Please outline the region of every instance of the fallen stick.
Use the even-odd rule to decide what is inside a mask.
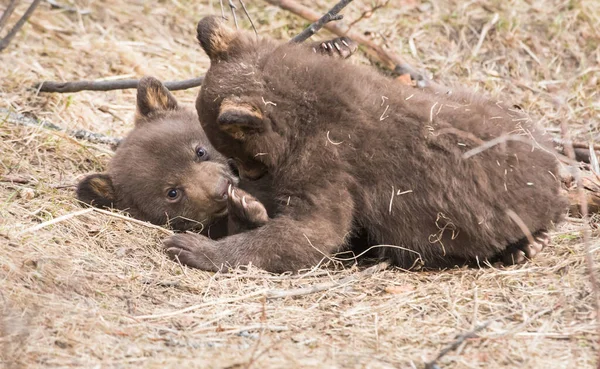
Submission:
[[[343,0],[338,3],[324,15],[317,20],[299,34],[294,37],[289,41],[299,43],[303,42],[312,36],[328,23],[332,21],[339,20],[343,18],[343,16],[338,14],[343,8],[349,4],[353,0]]]
[[[68,130],[44,120],[40,120],[16,113],[4,108],[0,108],[0,124],[6,122],[18,125],[37,128],[39,127],[53,131],[63,132],[77,139],[81,139],[93,143],[107,144],[114,148],[118,146],[122,139],[112,137],[97,133],[92,132],[85,130]]]
[[[5,9],[5,10],[0,18],[0,30],[1,32],[6,23],[14,11],[14,8],[15,10],[17,4],[17,0],[11,0]]]
[[[85,81],[63,82],[44,81],[35,85],[34,88],[42,92],[69,93],[83,91],[104,91],[130,89],[136,89],[140,80],[134,79],[127,79],[125,80],[101,81]],[[172,81],[164,82],[165,87],[171,91],[188,89],[201,86],[204,76],[201,77],[179,81]]]
[[[425,77],[414,68],[401,57],[385,50],[381,47],[375,44],[366,37],[359,33],[352,31],[347,27],[343,27],[335,23],[331,22],[326,24],[322,27],[339,36],[346,36],[361,44],[366,47],[366,52],[380,60],[386,67],[401,75],[404,74],[410,74],[412,79],[416,81],[422,81],[419,87],[423,87],[428,84],[435,85],[430,81],[425,82]],[[310,21],[315,22],[320,18],[320,14],[311,9],[292,0],[265,0],[269,3],[291,12],[301,17]]]
[[[34,0],[26,11],[4,38],[0,40],[0,52],[5,49],[30,17],[39,4],[41,0]],[[9,8],[6,9],[8,10],[12,4],[9,4]],[[6,22],[6,18],[4,21]]]

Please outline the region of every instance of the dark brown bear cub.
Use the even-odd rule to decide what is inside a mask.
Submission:
[[[178,230],[201,229],[212,238],[222,237],[228,233],[226,227],[229,222],[229,234],[257,227],[265,221],[266,209],[250,195],[239,188],[251,191],[268,207],[270,202],[270,183],[268,178],[252,182],[242,181],[235,193],[225,196],[228,184],[237,182],[237,178],[231,172],[226,159],[212,147],[199,123],[197,113],[179,105],[175,98],[159,80],[151,77],[144,77],[139,84],[137,92],[137,111],[134,128],[118,148],[107,172],[89,175],[78,184],[77,195],[82,202],[100,207],[112,207],[129,212],[133,217],[160,225],[167,224]],[[357,48],[357,44],[348,38],[342,37],[322,42],[306,44],[306,49],[314,53],[340,58],[348,58]]]
[[[227,28],[217,18],[207,17],[198,23],[198,40],[212,61],[197,102],[200,120],[213,146],[225,155],[236,159],[242,177],[257,179],[266,174],[272,175],[274,195],[279,204],[275,217],[262,227],[216,241],[197,235],[176,235],[165,240],[166,251],[188,265],[208,270],[219,270],[222,266],[253,265],[275,272],[289,271],[312,266],[325,256],[346,248],[348,238],[359,230],[366,230],[372,244],[389,246],[378,248],[380,257],[390,259],[398,266],[409,267],[419,260],[427,266],[453,265],[457,262],[489,259],[503,253],[511,257],[530,256],[538,252],[524,241],[529,230],[535,237],[560,219],[568,203],[561,195],[557,173],[558,164],[542,131],[525,116],[498,102],[458,93],[441,96],[398,84],[369,68],[317,56],[296,45],[279,43]],[[502,135],[519,136],[521,140],[508,139],[466,159],[466,152]]]
[[[181,107],[161,82],[151,77],[143,77],[138,88],[135,127],[119,146],[109,165],[108,172],[89,175],[78,184],[77,194],[80,201],[100,207],[113,207],[127,211],[134,217],[160,225],[169,224],[176,229],[204,228],[227,214],[227,187],[237,181],[230,169],[226,158],[216,151],[206,137],[194,111]],[[221,237],[227,233],[224,225],[218,233]]]

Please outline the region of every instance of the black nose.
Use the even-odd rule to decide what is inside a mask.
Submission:
[[[232,159],[228,159],[227,163],[228,163],[229,168],[234,175],[239,178],[239,170],[234,160]]]

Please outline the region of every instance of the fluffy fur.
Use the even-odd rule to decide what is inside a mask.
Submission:
[[[541,129],[522,113],[500,102],[456,92],[450,95],[435,95],[393,82],[370,68],[318,57],[304,48],[229,30],[215,16],[202,19],[198,26],[198,39],[212,61],[196,105],[204,129],[214,147],[225,155],[236,159],[242,176],[255,179],[267,173],[273,177],[274,198],[277,202],[276,216],[263,227],[215,241],[196,235],[176,235],[164,241],[168,252],[190,266],[217,271],[224,265],[238,266],[251,263],[267,270],[279,272],[313,266],[324,256],[348,247],[349,236],[363,230],[367,232],[371,244],[395,245],[378,248],[379,257],[391,259],[397,265],[409,267],[419,260],[427,266],[452,265],[458,261],[483,260],[510,251],[523,244],[524,230],[507,214],[513,212],[532,233],[541,232],[560,220],[568,202],[560,193],[556,160]],[[518,135],[532,142],[508,140],[467,159],[462,155],[484,142],[507,134]]]

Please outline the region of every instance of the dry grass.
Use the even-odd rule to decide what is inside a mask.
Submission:
[[[591,368],[599,348],[592,298],[577,221],[559,226],[550,248],[528,265],[504,269],[464,269],[433,273],[417,273],[389,270],[351,280],[343,285],[310,295],[266,300],[264,291],[312,286],[356,273],[354,268],[342,271],[331,268],[298,278],[274,277],[254,269],[222,276],[184,268],[166,259],[159,246],[163,232],[93,211],[68,218],[31,233],[18,234],[29,227],[81,210],[73,196],[72,186],[83,173],[101,170],[109,158],[103,149],[39,129],[12,126],[0,120],[0,177],[21,178],[23,183],[0,182],[0,366],[10,368],[61,367],[124,367],[272,368],[293,367],[420,368],[459,335],[489,321],[489,326],[438,362],[444,368]],[[353,27],[371,34],[375,40],[404,55],[445,83],[457,82],[504,96],[523,106],[552,131],[557,132],[560,121],[567,120],[573,133],[582,139],[599,138],[600,3],[594,0],[433,1],[394,0],[386,7]],[[65,4],[91,13],[85,14],[52,9],[44,2],[8,49],[0,55],[0,106],[40,117],[68,128],[81,128],[119,136],[130,129],[134,108],[134,91],[42,95],[28,89],[39,80],[70,80],[153,74],[164,80],[183,79],[202,74],[209,62],[194,41],[195,24],[204,14],[219,13],[218,1],[158,1],[140,2],[64,0]],[[247,4],[260,32],[285,39],[298,32],[305,22],[258,1]],[[357,0],[345,11],[347,23],[361,16],[369,2]],[[596,264],[600,261],[598,231],[594,232],[591,246]],[[197,90],[175,93],[182,102],[192,102]],[[335,1],[306,2],[323,11]],[[28,4],[20,3],[15,15],[22,14]],[[359,54],[352,62],[369,62]],[[100,106],[106,106],[112,114],[100,112]]]

